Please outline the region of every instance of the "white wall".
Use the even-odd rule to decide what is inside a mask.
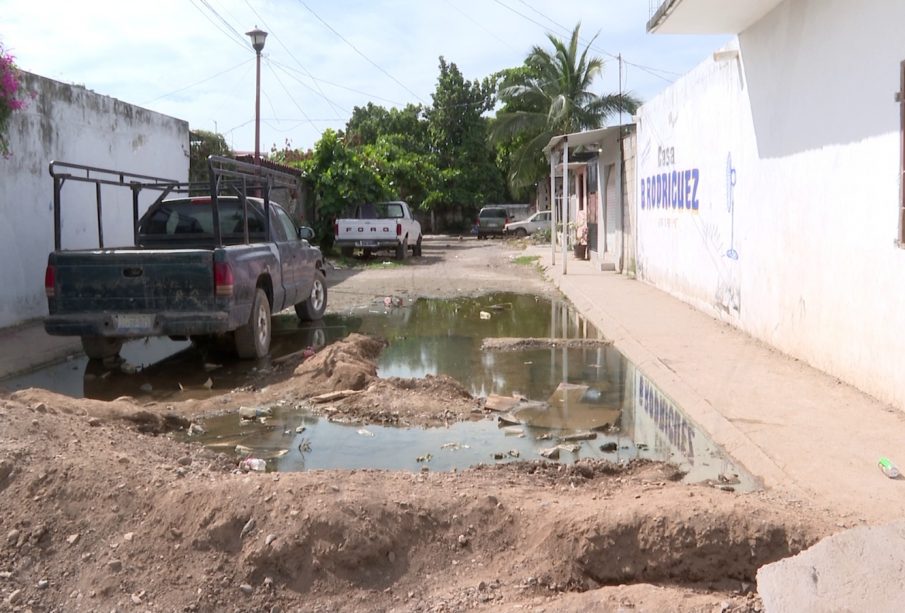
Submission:
[[[905,369],[900,367],[905,350],[905,249],[896,245],[899,198],[899,109],[892,96],[899,87],[900,62],[905,59],[905,39],[898,31],[905,20],[905,3],[894,0],[787,0],[728,45],[741,51],[738,60],[714,61],[711,57],[640,109],[638,132],[638,265],[641,278],[783,350],[886,400],[905,407]],[[656,197],[656,177],[682,170],[682,193],[695,197],[696,206],[680,207]]]
[[[47,168],[50,161],[57,160],[185,181],[188,176],[188,123],[144,109],[87,90],[23,72],[22,84],[25,90],[36,94],[25,109],[13,113],[9,130],[11,157],[0,160],[0,325],[7,326],[47,314],[42,279],[48,254],[53,248],[53,184]],[[62,189],[62,245],[64,249],[98,246],[94,186],[69,182]],[[105,246],[132,245],[131,195],[128,188],[105,187],[102,192]],[[142,212],[157,194],[143,194]]]

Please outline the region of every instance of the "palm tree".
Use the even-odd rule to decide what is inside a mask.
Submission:
[[[640,103],[635,97],[626,93],[599,95],[591,90],[594,81],[604,70],[604,60],[599,57],[588,57],[588,52],[596,37],[578,54],[580,23],[575,26],[568,44],[550,33],[546,35],[553,47],[551,51],[535,45],[527,57],[523,67],[504,71],[498,95],[504,106],[497,114],[492,126],[491,137],[498,144],[507,144],[511,147],[509,180],[513,189],[525,188],[546,175],[546,169],[542,149],[553,136],[601,127],[610,116],[620,111],[634,113]]]

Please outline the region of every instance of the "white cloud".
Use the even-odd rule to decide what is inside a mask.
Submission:
[[[580,20],[585,41],[599,32],[593,48],[613,54],[621,53],[628,62],[679,73],[685,72],[721,44],[727,37],[662,37],[645,33],[648,5],[641,0],[372,0],[159,0],[154,3],[49,0],[44,2],[6,2],[0,20],[0,41],[15,54],[22,69],[66,82],[84,84],[89,89],[190,121],[192,127],[224,132],[229,142],[240,151],[254,148],[254,61],[244,33],[256,25],[269,31],[262,69],[262,150],[289,139],[296,147],[310,147],[325,127],[342,128],[352,108],[373,101],[387,106],[387,101],[430,103],[440,55],[457,64],[467,79],[480,79],[500,69],[519,65],[533,45],[546,45],[545,30],[562,37]],[[668,83],[632,65],[625,65],[628,89],[648,99]],[[618,63],[607,56],[607,70],[599,85],[601,92],[618,90]],[[212,8],[241,36],[244,46],[208,7]],[[305,5],[349,42],[331,32]]]

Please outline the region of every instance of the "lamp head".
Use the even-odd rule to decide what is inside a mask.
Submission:
[[[266,37],[268,33],[257,28],[257,25],[254,29],[246,33],[251,39],[253,49],[258,53],[260,53],[264,47]]]

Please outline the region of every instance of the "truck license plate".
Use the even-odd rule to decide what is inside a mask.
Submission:
[[[120,314],[116,316],[117,324],[117,329],[132,330],[136,330],[140,331],[145,330],[153,330],[155,317],[153,314]]]
[[[376,241],[357,241],[355,246],[362,247],[376,247],[377,245]]]

